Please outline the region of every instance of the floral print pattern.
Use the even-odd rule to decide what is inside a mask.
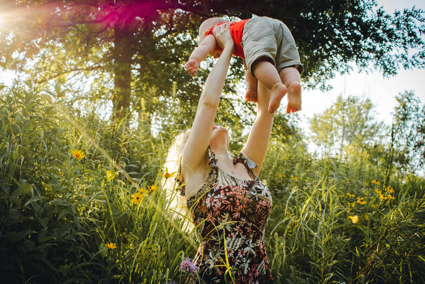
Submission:
[[[266,224],[271,209],[272,201],[270,191],[255,175],[252,170],[257,165],[242,153],[233,159],[234,164],[241,163],[245,165],[252,180],[241,180],[220,170],[217,166],[217,161],[213,152],[208,148],[210,170],[207,180],[196,194],[187,199],[187,204],[191,211],[198,237],[202,242],[194,259],[194,263],[198,268],[198,277],[193,277],[193,282],[200,283],[240,283],[272,283],[273,279],[270,270],[264,243],[263,242]],[[180,194],[184,195],[184,186]]]

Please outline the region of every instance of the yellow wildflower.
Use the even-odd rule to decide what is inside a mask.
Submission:
[[[117,247],[115,243],[106,243],[105,245],[110,249],[116,249]]]
[[[364,217],[367,221],[369,218],[368,214],[365,214]]]
[[[377,180],[373,180],[372,183],[378,185],[381,183]]]
[[[145,189],[141,188],[139,188],[138,191],[139,194],[142,195],[145,193]]]
[[[153,186],[148,186],[149,191],[153,191],[157,189],[157,186],[155,185],[151,185]]]
[[[355,205],[355,203],[353,202],[348,202],[348,206],[350,207],[354,207]]]
[[[363,197],[358,197],[357,200],[358,198],[357,203],[358,203],[362,205],[366,204],[366,202]]]
[[[387,197],[382,194],[380,194],[379,198],[383,200],[384,201],[388,200],[388,197]]]
[[[379,206],[375,204],[372,204],[371,207],[376,208]]]
[[[80,150],[71,150],[72,154],[75,158],[79,160],[80,159],[84,158],[85,156],[84,152],[83,152]]]
[[[284,178],[286,178],[286,175],[282,174],[280,174],[279,177]]]
[[[298,181],[298,178],[297,178],[292,175],[291,176],[291,177],[293,180]]]
[[[389,194],[388,197],[389,199],[394,200],[395,198],[393,195]]]
[[[354,199],[355,195],[354,194],[348,193],[347,194],[349,197],[353,197]]]
[[[138,204],[142,201],[143,195],[139,193],[135,193],[137,194],[134,194],[131,196],[132,198],[131,202],[134,204]]]
[[[106,177],[107,181],[110,181],[115,178],[116,174],[114,170],[108,170],[106,173]]]
[[[381,194],[383,192],[381,190],[375,189],[375,191],[377,194]]]
[[[354,216],[349,216],[349,220],[350,218],[355,225],[359,220],[359,217],[356,215]]]
[[[389,185],[386,189],[388,192],[393,193],[394,191],[392,187],[390,186]]]
[[[168,167],[166,167],[166,171],[162,176],[167,179],[173,176],[176,172],[169,173],[168,171]]]

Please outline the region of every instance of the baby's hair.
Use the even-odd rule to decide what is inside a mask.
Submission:
[[[210,18],[202,22],[202,23],[199,28],[199,45],[205,37],[205,33],[214,26],[221,23],[226,22],[223,18],[215,17],[211,18]]]

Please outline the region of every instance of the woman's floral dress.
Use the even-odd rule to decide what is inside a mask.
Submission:
[[[222,171],[218,167],[214,153],[208,148],[210,170],[207,180],[196,194],[187,199],[187,204],[191,211],[197,234],[202,242],[194,259],[198,272],[194,279],[198,283],[232,283],[231,277],[237,283],[272,283],[273,281],[263,240],[267,221],[271,208],[272,202],[270,191],[255,175],[252,170],[257,165],[242,153],[233,159],[234,164],[241,163],[245,165],[252,180],[241,180]],[[181,192],[184,196],[184,187]]]

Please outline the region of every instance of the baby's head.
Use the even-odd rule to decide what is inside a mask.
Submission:
[[[199,42],[200,44],[205,37],[205,33],[209,30],[214,26],[220,23],[226,22],[225,21],[225,20],[221,18],[217,17],[212,17],[214,18],[210,18],[202,22],[202,23],[199,28]]]

